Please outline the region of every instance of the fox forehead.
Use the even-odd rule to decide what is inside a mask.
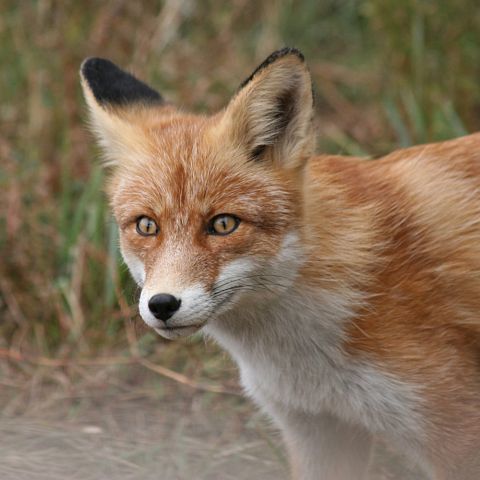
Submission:
[[[234,213],[254,223],[267,227],[281,227],[292,221],[297,212],[298,189],[290,175],[282,169],[253,162],[248,157],[214,134],[215,124],[200,117],[197,121],[192,121],[192,116],[188,115],[183,123],[180,117],[168,123],[163,122],[141,129],[137,139],[138,147],[135,151],[124,153],[125,158],[113,172],[107,189],[115,216],[120,226],[131,221],[132,217],[146,215],[163,218],[175,216],[176,222],[189,223],[193,217],[206,217],[221,213]]]

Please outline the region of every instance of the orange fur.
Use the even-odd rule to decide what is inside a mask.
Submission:
[[[315,248],[312,262],[304,276],[305,283],[331,281],[367,292],[368,302],[351,322],[345,347],[351,355],[372,358],[384,368],[415,384],[421,385],[426,401],[423,414],[429,419],[429,453],[441,472],[452,464],[473,463],[476,474],[480,473],[479,443],[480,439],[480,133],[452,141],[400,150],[378,160],[372,161],[333,157],[318,157],[309,161],[307,184],[315,184],[314,189],[306,192],[307,213],[305,224],[316,229],[305,236]]]

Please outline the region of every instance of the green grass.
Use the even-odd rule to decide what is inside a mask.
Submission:
[[[168,98],[195,111],[211,111],[222,107],[244,77],[271,51],[287,44],[300,48],[307,56],[316,89],[320,149],[327,152],[377,155],[396,147],[457,136],[479,128],[480,13],[475,0],[436,2],[413,0],[310,0],[221,2],[217,0],[125,2],[23,1],[4,0],[0,7],[0,231],[0,310],[3,345],[51,355],[89,354],[99,349],[126,345],[124,320],[135,316],[135,288],[119,258],[116,232],[102,190],[104,173],[97,164],[97,154],[85,126],[85,107],[80,93],[77,70],[83,58],[90,55],[106,56],[152,82]]]

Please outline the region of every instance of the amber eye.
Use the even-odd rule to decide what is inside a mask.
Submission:
[[[146,216],[142,216],[137,219],[136,225],[136,229],[139,234],[143,236],[153,236],[157,234],[159,229],[157,225],[154,220]]]
[[[240,220],[236,217],[232,215],[225,214],[221,214],[216,216],[211,219],[208,228],[208,233],[214,235],[227,235],[235,231],[240,223]]]

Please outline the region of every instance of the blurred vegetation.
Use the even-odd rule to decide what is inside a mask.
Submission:
[[[85,110],[78,83],[78,68],[83,58],[91,55],[107,57],[152,83],[168,98],[189,109],[209,111],[221,108],[243,78],[270,52],[285,45],[296,46],[305,53],[313,75],[317,97],[319,149],[327,152],[378,155],[394,147],[454,137],[480,128],[480,11],[476,0],[285,0],[236,0],[224,3],[217,0],[113,1],[3,0],[0,4],[0,322],[0,347],[57,356],[90,355],[102,348],[125,348],[134,328],[140,329],[141,321],[136,321],[135,289],[118,255],[116,230],[102,192],[103,173],[96,162],[97,155],[85,126]],[[148,353],[154,340],[140,330],[138,347]]]

